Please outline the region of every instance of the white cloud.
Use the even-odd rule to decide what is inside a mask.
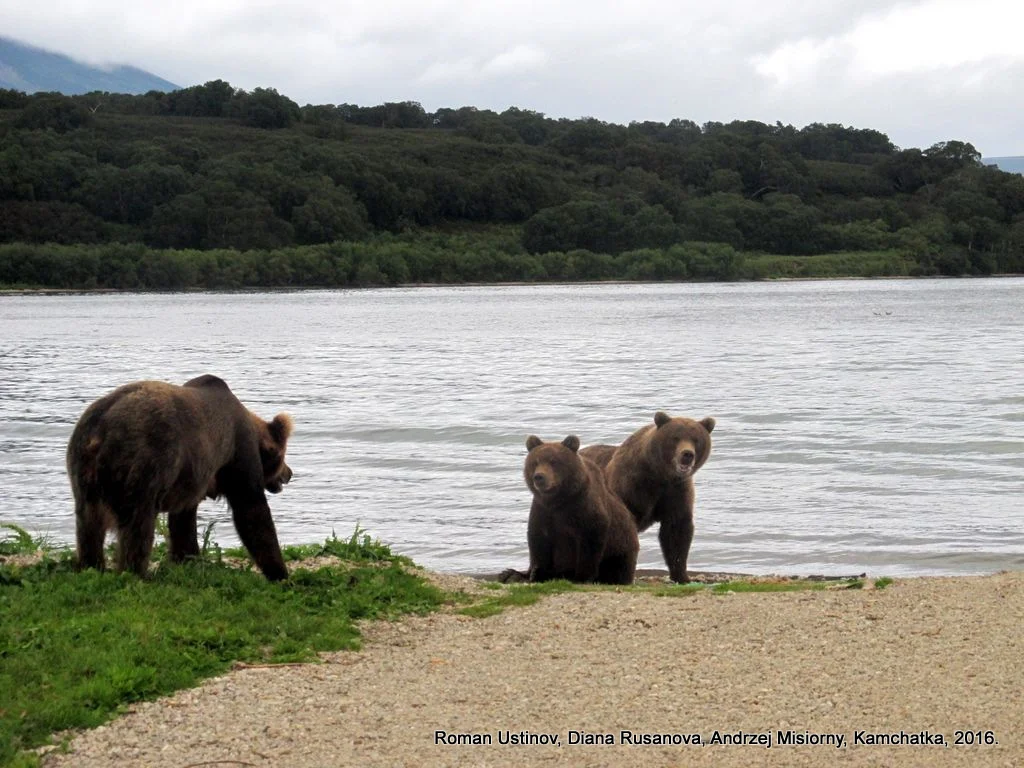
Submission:
[[[475,79],[479,73],[479,64],[476,58],[470,57],[465,57],[452,61],[444,61],[431,63],[424,72],[419,76],[418,81],[425,83],[446,83],[454,81]]]
[[[910,8],[898,8],[860,23],[847,37],[853,51],[852,68],[855,74],[872,77],[886,76],[899,73],[947,70],[965,64],[972,64],[995,59],[1023,60],[1024,5],[1004,0],[973,0],[969,4],[959,0],[933,0]]]
[[[501,75],[518,74],[539,69],[547,62],[547,56],[543,51],[530,45],[518,45],[495,56],[485,64],[482,71],[488,75]]]
[[[785,43],[770,54],[751,57],[752,63],[757,73],[772,80],[778,85],[784,87],[801,86],[814,79],[828,58],[836,54],[840,43],[834,38],[819,41],[807,38],[799,41]]]

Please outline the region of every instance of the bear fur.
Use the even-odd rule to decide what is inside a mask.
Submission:
[[[157,514],[167,512],[170,557],[175,563],[199,554],[196,509],[203,498],[225,496],[232,511],[233,521],[241,541],[269,581],[288,577],[265,492],[278,493],[293,475],[284,458],[293,423],[287,414],[280,414],[268,423],[246,409],[221,379],[205,374],[180,386],[158,381],[140,381],[122,386],[91,404],[76,424],[67,449],[67,468],[75,504],[78,568],[105,568],[103,547],[107,530],[114,528],[118,537],[117,570],[130,570],[143,577],[148,569]]]
[[[708,459],[712,446],[711,435],[716,423],[714,418],[708,417],[698,421],[681,417],[672,418],[663,412],[657,412],[653,422],[636,431],[619,446],[595,445],[586,447],[579,453],[603,469],[608,485],[630,510],[640,532],[659,522],[659,540],[671,580],[680,583],[688,583],[687,560],[694,533],[694,508],[695,500],[694,475]]]
[[[546,443],[531,435],[526,442],[528,453],[524,466],[524,478],[533,495],[528,525],[528,543],[530,555],[529,581],[538,582],[562,578],[577,582],[597,582],[611,584],[632,584],[639,548],[638,534],[629,509],[609,490],[599,467],[579,455],[579,438],[571,435],[561,442]],[[502,580],[508,580],[513,571],[503,575]]]

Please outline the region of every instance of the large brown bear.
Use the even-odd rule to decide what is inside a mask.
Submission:
[[[199,554],[196,524],[197,506],[204,497],[225,496],[241,541],[269,581],[288,577],[265,492],[278,493],[293,475],[285,460],[286,444],[292,430],[292,420],[282,413],[268,423],[246,409],[221,379],[207,374],[179,386],[157,381],[141,381],[122,386],[88,406],[76,425],[67,449],[67,467],[75,503],[78,568],[105,568],[103,546],[107,530],[117,528],[117,568],[144,575],[148,568],[158,512],[167,511],[171,560],[180,561]]]
[[[603,469],[609,486],[630,510],[640,531],[645,530],[656,522],[660,524],[659,539],[671,580],[681,583],[688,583],[687,560],[694,532],[694,511],[695,493],[693,476],[709,457],[712,445],[711,435],[716,423],[714,418],[708,417],[698,421],[682,417],[672,418],[663,412],[657,412],[652,423],[638,430],[619,446],[597,445],[585,447],[580,453]]]
[[[524,466],[525,480],[533,495],[528,525],[528,542],[530,557],[529,581],[538,582],[561,578],[577,582],[597,582],[611,584],[632,584],[639,547],[637,530],[628,509],[609,489],[599,467],[578,455],[580,442],[576,436],[570,436],[561,442],[546,443],[531,435],[525,443],[529,451]],[[506,571],[501,578],[506,582],[515,571]]]

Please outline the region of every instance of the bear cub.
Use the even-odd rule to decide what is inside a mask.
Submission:
[[[572,435],[561,442],[546,443],[531,435],[526,442],[528,452],[524,467],[524,478],[533,496],[528,525],[528,544],[530,555],[529,581],[538,582],[561,578],[576,582],[596,582],[610,584],[632,584],[639,548],[637,529],[629,510],[609,489],[598,466],[578,454],[580,440]]]

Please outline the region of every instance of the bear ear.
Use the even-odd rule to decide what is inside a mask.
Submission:
[[[708,433],[711,433],[716,425],[716,420],[712,417],[704,417],[700,422],[704,427]]]
[[[655,424],[659,428],[671,420],[671,418],[667,413],[660,411],[655,414],[654,419]]]
[[[293,422],[291,418],[288,414],[282,413],[276,416],[267,426],[271,437],[275,442],[282,445],[286,443],[292,432],[293,428]]]
[[[577,452],[580,446],[580,441],[578,437],[574,435],[569,435],[562,441],[562,445],[566,447],[570,450],[575,453]]]
[[[531,450],[542,444],[542,440],[535,435],[530,435],[526,441],[526,446],[529,452]]]

